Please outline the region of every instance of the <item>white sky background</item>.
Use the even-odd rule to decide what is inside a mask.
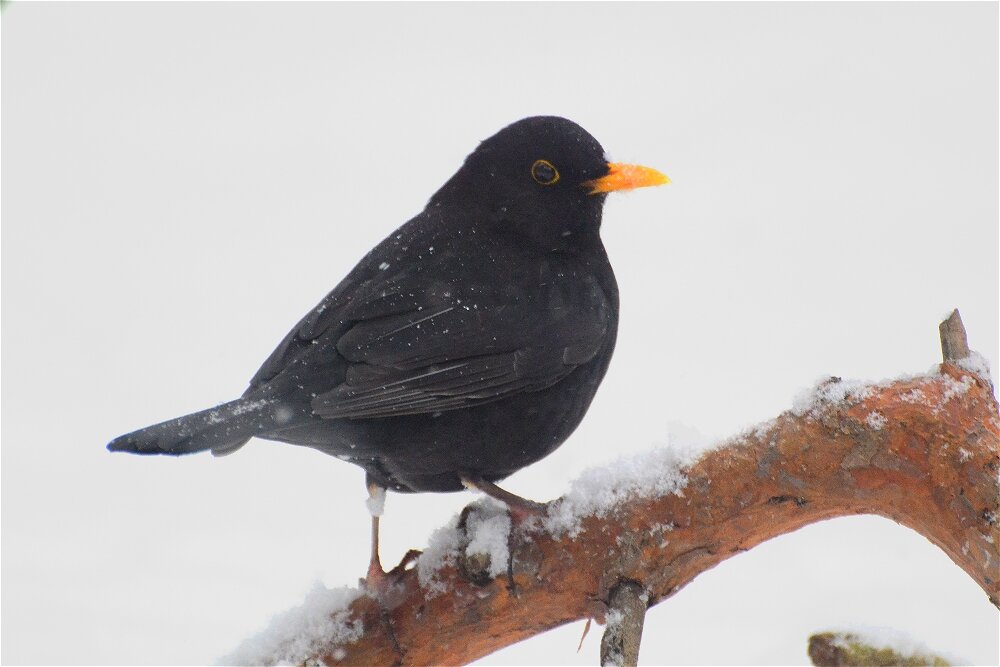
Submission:
[[[233,457],[144,458],[106,453],[105,442],[126,431],[234,398],[280,339],[374,244],[418,211],[481,139],[527,114],[552,113],[575,119],[599,139],[613,158],[652,165],[672,176],[672,186],[609,198],[603,234],[622,289],[621,330],[615,361],[583,425],[557,453],[508,479],[509,490],[540,500],[556,498],[582,469],[666,442],[672,421],[711,437],[728,435],[789,408],[794,395],[823,375],[876,379],[926,370],[940,359],[937,322],[959,306],[973,346],[998,368],[997,4],[643,4],[639,5],[31,4],[13,3],[2,18],[3,203],[2,660],[6,663],[207,663],[228,652],[276,613],[299,603],[317,578],[331,586],[355,584],[367,564],[368,521],[362,470],[307,449],[256,440]],[[972,663],[998,664],[998,615],[981,590],[928,540],[887,520],[859,517],[814,525],[728,560],[649,613],[642,651],[643,663],[804,664],[806,636],[837,625],[889,626]],[[473,498],[463,494],[388,498],[383,558],[390,565]],[[490,656],[483,663],[597,664],[598,627],[576,654],[582,621]]]

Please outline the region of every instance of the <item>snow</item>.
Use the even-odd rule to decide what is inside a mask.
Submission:
[[[467,556],[483,554],[490,556],[490,576],[494,577],[506,572],[509,558],[509,535],[511,528],[510,516],[505,505],[490,498],[489,503],[479,502],[476,511],[469,513],[465,530],[472,537],[465,551]]]
[[[870,428],[876,431],[881,430],[888,422],[887,418],[878,411],[871,411],[866,418],[866,422]]]
[[[682,496],[687,480],[685,472],[704,452],[706,448],[678,443],[657,448],[645,453],[621,459],[607,466],[587,470],[572,484],[568,493],[550,507],[542,523],[544,529],[556,537],[567,534],[573,539],[581,532],[583,519],[589,517],[606,517],[625,502],[641,498],[656,498],[671,494]]]
[[[619,667],[624,664],[624,655],[616,648],[612,648],[607,654],[602,662],[602,667]],[[624,619],[624,614],[618,610],[612,610],[607,613],[605,618],[606,626],[606,631],[614,629],[620,625]]]
[[[989,380],[995,385],[992,375],[988,360],[976,351],[970,351],[969,355],[962,359],[953,362],[958,366],[977,375],[982,378]]]
[[[944,376],[945,385],[945,389],[942,395],[942,403],[947,402],[954,398],[964,395],[974,384],[974,380],[969,375],[963,375],[960,381],[948,376]]]
[[[919,389],[914,389],[900,396],[900,400],[910,403],[923,403],[926,399],[925,394]]]
[[[483,554],[490,556],[490,576],[494,577],[506,572],[509,558],[508,536],[511,529],[511,521],[506,505],[489,497],[477,501],[468,513],[464,532],[469,538],[464,552],[468,556]],[[430,598],[448,591],[439,574],[442,569],[455,564],[458,553],[463,541],[463,534],[458,528],[460,515],[454,515],[448,524],[432,533],[428,547],[421,553],[416,565],[418,580]]]
[[[359,589],[346,587],[329,589],[317,581],[302,604],[274,617],[267,628],[257,635],[246,640],[231,653],[218,661],[222,665],[262,665],[299,664],[322,648],[327,648],[332,644],[343,646],[355,642],[362,636],[363,628],[361,621],[348,621],[348,606],[363,594]],[[341,655],[346,655],[342,648],[338,650]]]
[[[972,375],[963,375],[958,379],[941,372],[936,364],[927,374],[906,374],[876,382],[867,382],[856,380],[845,380],[835,377],[827,377],[820,380],[810,389],[802,391],[793,399],[792,414],[810,419],[816,419],[822,411],[835,404],[853,405],[868,398],[877,390],[895,382],[912,381],[922,384],[933,382],[943,382],[945,386],[939,401],[932,403],[919,387],[912,389],[899,397],[903,402],[927,405],[938,411],[948,402],[965,394],[976,383]],[[956,366],[991,381],[989,365],[981,355],[972,351],[968,357],[954,362]],[[886,416],[874,411],[867,416],[866,421],[871,428],[879,431],[887,422]],[[768,424],[757,426],[754,432],[758,436],[762,435]]]
[[[624,619],[624,615],[622,611],[618,610],[612,610],[606,613],[605,619],[606,623],[605,624],[607,629],[616,629]]]
[[[231,411],[232,416],[238,416],[259,410],[274,402],[274,399],[260,399],[260,400],[239,404],[234,406]]]
[[[384,511],[386,496],[386,489],[382,487],[375,487],[369,498],[366,501],[366,505],[369,512],[373,517],[380,517],[383,515]]]
[[[611,650],[605,658],[605,659],[602,663],[602,667],[621,667],[624,663],[624,656],[619,652],[615,650]]]
[[[447,524],[432,533],[427,547],[423,551],[417,561],[416,565],[418,581],[427,592],[428,597],[433,597],[447,591],[447,588],[438,575],[443,568],[454,564],[461,537],[457,529],[459,517],[456,513]]]
[[[815,384],[813,388],[800,392],[793,400],[792,413],[799,416],[814,417],[822,410],[831,404],[858,402],[867,398],[873,393],[874,385],[865,382],[854,380],[844,380],[834,377],[829,377],[821,380]]]

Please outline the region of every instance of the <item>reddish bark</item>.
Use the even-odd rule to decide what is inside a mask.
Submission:
[[[1000,605],[1000,480],[1000,417],[990,381],[946,361],[939,376],[898,381],[869,390],[862,398],[818,404],[806,414],[784,413],[767,426],[706,454],[687,471],[688,483],[682,494],[625,502],[608,517],[584,519],[582,532],[574,538],[515,530],[510,539],[512,562],[509,575],[490,579],[481,557],[471,557],[438,573],[448,592],[436,596],[421,588],[414,570],[405,571],[382,604],[364,596],[351,605],[349,621],[362,621],[365,633],[358,641],[344,646],[330,645],[312,659],[330,664],[461,664],[570,621],[591,617],[602,619],[612,592],[633,581],[645,588],[649,606],[667,599],[703,571],[766,540],[820,520],[851,514],[879,514],[912,528],[940,547],[981,586],[994,604]],[[964,329],[956,311],[941,327],[945,359],[966,354]],[[636,628],[606,639],[631,652],[641,630],[641,617]]]

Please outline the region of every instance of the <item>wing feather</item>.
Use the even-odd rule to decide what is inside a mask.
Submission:
[[[563,364],[561,357],[537,350],[530,353],[519,352],[481,357],[388,376],[383,374],[365,376],[367,381],[359,383],[345,383],[313,400],[312,406],[315,414],[327,418],[370,418],[445,411],[496,400],[517,391],[536,390],[549,386],[571,372],[576,366]]]

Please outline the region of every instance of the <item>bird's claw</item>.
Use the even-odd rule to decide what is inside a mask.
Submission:
[[[412,548],[406,553],[398,564],[389,571],[385,571],[378,560],[373,560],[370,564],[365,578],[359,580],[359,586],[365,590],[377,599],[383,599],[390,588],[399,582],[412,563],[416,561],[423,552]]]
[[[413,563],[421,556],[423,552],[417,549],[409,549],[398,564],[390,571],[387,574],[398,579],[409,567]]]

